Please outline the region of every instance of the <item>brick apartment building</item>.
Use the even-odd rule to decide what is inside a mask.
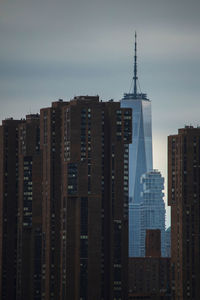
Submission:
[[[168,203],[171,207],[171,251],[172,273],[172,300],[178,300],[191,299],[195,300],[200,299],[200,242],[200,128],[194,128],[191,126],[187,126],[184,128],[178,130],[178,134],[174,135],[168,137]]]
[[[41,109],[40,115],[30,115],[24,120],[19,121],[13,120],[4,121],[0,129],[0,184],[1,188],[0,197],[1,216],[0,237],[0,257],[1,299],[11,300],[16,299],[43,299],[47,300],[80,299],[127,299],[128,281],[128,174],[128,146],[131,141],[131,109],[125,108],[120,108],[120,104],[112,101],[106,102],[99,101],[99,97],[81,96],[67,102],[61,100],[52,103],[52,107]]]
[[[149,299],[154,300],[167,300],[171,299],[170,295],[170,258],[165,257],[161,257],[161,234],[160,230],[151,229],[146,231],[145,252],[145,257],[135,257],[129,258],[129,300],[137,299],[141,299],[145,300]]]

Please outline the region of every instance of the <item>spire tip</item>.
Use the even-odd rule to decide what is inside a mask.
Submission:
[[[135,30],[135,47],[134,62],[134,75],[133,79],[134,81],[134,96],[137,97],[137,78],[138,80],[137,73],[137,34]]]

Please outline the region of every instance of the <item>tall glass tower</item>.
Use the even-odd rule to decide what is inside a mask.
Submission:
[[[140,209],[140,205],[142,201],[142,185],[140,181],[141,176],[145,173],[153,169],[152,156],[152,136],[151,113],[151,103],[146,94],[138,93],[137,88],[137,83],[138,79],[137,74],[137,49],[136,32],[135,35],[135,44],[134,67],[133,85],[133,89],[132,93],[125,93],[123,98],[121,101],[121,107],[125,107],[132,108],[132,144],[129,144],[129,256],[131,257],[135,256],[139,256],[139,239]]]

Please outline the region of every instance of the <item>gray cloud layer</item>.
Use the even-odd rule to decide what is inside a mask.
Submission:
[[[166,174],[166,136],[188,123],[198,124],[200,107],[199,95],[200,61],[199,57],[200,41],[199,35],[200,29],[199,13],[200,9],[200,0],[124,0],[56,0],[0,0],[0,38],[1,42],[0,59],[0,119],[11,116],[16,117],[22,117],[30,111],[37,112],[40,107],[49,106],[51,101],[59,97],[67,99],[79,94],[98,94],[104,99],[114,98],[118,100],[129,90],[132,74],[133,50],[133,40],[134,30],[138,31],[138,64],[140,83],[143,91],[147,92],[152,100],[155,166],[159,168]],[[158,156],[161,151],[165,156]]]

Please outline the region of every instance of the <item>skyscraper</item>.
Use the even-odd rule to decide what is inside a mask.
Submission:
[[[172,277],[172,299],[176,300],[180,299],[183,300],[187,299],[196,300],[200,299],[200,271],[199,273],[200,267],[200,128],[194,128],[191,126],[187,126],[184,128],[178,130],[178,134],[174,135],[168,137],[168,200],[171,207],[171,249]]]
[[[141,178],[141,182],[143,186],[142,199],[140,213],[140,217],[141,223],[140,227],[141,231],[140,236],[140,255],[143,256],[145,255],[145,235],[147,229],[159,229],[161,233],[161,250],[162,256],[166,256],[165,245],[165,204],[163,199],[164,193],[163,194],[164,184],[164,179],[161,175],[159,171],[153,170],[144,174],[143,174]]]
[[[0,127],[0,299],[5,300],[11,300],[16,299],[16,276],[17,254],[17,238],[18,192],[18,182],[19,178],[18,167],[18,125],[24,121],[14,120],[12,118],[3,121]]]
[[[39,146],[40,142],[39,115],[28,115],[26,119],[20,120],[7,119],[3,121],[0,127],[0,299],[5,300],[11,300],[15,299],[20,300],[27,299],[41,300],[41,242],[42,238],[41,225],[41,215],[42,211],[41,202],[41,193],[42,189],[41,182],[41,159]]]
[[[139,206],[141,202],[142,185],[141,184],[140,179],[143,174],[153,169],[152,154],[152,136],[151,113],[151,103],[146,94],[138,93],[137,86],[137,50],[136,33],[135,35],[135,47],[134,66],[133,89],[133,93],[126,93],[121,101],[121,107],[127,107],[132,108],[132,142],[129,146],[129,256],[140,256],[139,251],[139,230],[138,225],[140,222],[139,218],[140,218]]]
[[[129,153],[128,146],[131,141],[131,109],[120,108],[119,102],[100,102],[98,96],[79,96],[68,102],[59,101],[53,103],[51,108],[41,109],[41,148],[43,156],[43,264],[42,299],[75,299],[127,299],[128,237],[128,157]]]
[[[40,136],[40,118],[39,114],[26,115],[26,119],[22,123],[18,125],[18,169],[19,177],[18,184],[19,188],[18,197],[18,214],[17,247],[17,272],[16,299],[19,300],[41,300],[41,265],[42,243],[42,195],[42,191],[41,178],[42,180],[41,167]]]
[[[52,107],[44,108],[40,109],[40,147],[42,154],[42,299],[49,300],[59,299],[60,295],[60,264],[61,254],[60,250],[61,236],[61,171],[62,166],[61,157],[61,143],[62,135],[61,137],[62,117],[62,107],[68,103],[60,100],[52,103]]]

